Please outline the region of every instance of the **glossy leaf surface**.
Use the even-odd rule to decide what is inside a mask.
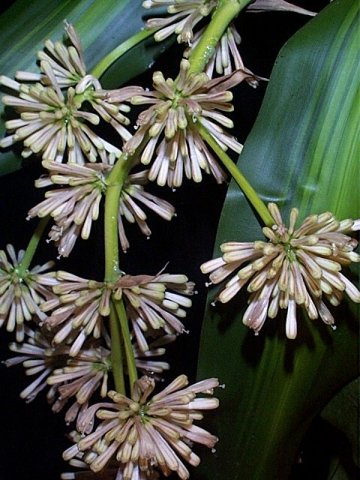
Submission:
[[[120,44],[141,30],[144,26],[143,15],[145,11],[142,7],[142,0],[109,0],[105,2],[90,0],[64,0],[60,2],[55,0],[38,0],[34,2],[29,2],[25,0],[17,0],[0,18],[0,43],[2,47],[0,57],[0,74],[5,75],[12,78],[17,70],[38,71],[36,64],[36,52],[43,48],[44,41],[49,38],[55,41],[63,39],[63,23],[65,19],[74,24],[81,38],[85,54],[86,65],[89,71],[107,54]],[[159,44],[148,38],[114,63],[101,79],[105,88],[115,88],[149,68],[157,56],[165,49],[167,44]],[[8,173],[21,167],[22,161],[19,148],[15,148],[16,154],[12,148],[1,151],[0,158],[0,174]],[[5,118],[3,105],[1,106],[0,133],[1,139],[5,134]],[[128,61],[131,53],[131,62]]]
[[[334,332],[320,321],[310,321],[304,316],[298,319],[298,337],[294,340],[285,339],[285,315],[267,322],[257,337],[242,324],[242,314],[246,306],[246,293],[239,295],[228,304],[211,306],[217,288],[209,296],[202,334],[198,370],[198,379],[216,376],[227,386],[218,393],[222,405],[210,422],[209,429],[221,438],[214,454],[205,454],[194,478],[204,480],[279,480],[288,478],[296,457],[301,440],[312,419],[339,388],[358,374],[358,308],[346,301],[334,311],[338,329]],[[260,113],[238,163],[239,167],[264,200],[278,203],[285,219],[293,206],[300,208],[300,221],[309,214],[331,211],[339,218],[359,218],[359,131],[357,119],[359,64],[355,61],[358,44],[358,23],[359,5],[351,0],[334,1],[313,19],[286,44],[279,54]],[[232,181],[227,195],[219,226],[214,257],[219,256],[219,244],[228,241],[250,241],[263,238],[261,225],[236,185]],[[355,270],[349,274],[354,282],[359,275]]]

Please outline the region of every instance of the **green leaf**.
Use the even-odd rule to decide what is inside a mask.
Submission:
[[[336,459],[333,463],[332,468],[327,480],[349,480],[349,476],[348,473],[337,459],[337,462]]]
[[[305,316],[299,320],[297,340],[285,339],[285,317],[280,315],[275,320],[268,320],[257,338],[242,323],[242,314],[246,305],[246,294],[242,294],[226,305],[211,307],[211,302],[216,292],[209,295],[202,333],[198,367],[198,379],[216,376],[227,386],[219,392],[220,408],[211,418],[209,429],[220,438],[215,454],[204,454],[202,463],[195,473],[195,477],[204,480],[273,480],[288,479],[302,438],[311,421],[337,390],[358,374],[358,308],[346,301],[334,311],[338,329],[334,332],[320,321],[309,321]],[[291,207],[298,206],[301,217],[330,210],[339,218],[359,217],[358,134],[359,130],[357,117],[359,65],[356,59],[359,37],[357,18],[360,6],[351,0],[335,1],[312,20],[287,43],[278,56],[260,113],[239,160],[239,167],[264,200],[278,203],[286,219]],[[219,256],[218,246],[225,241],[250,241],[263,238],[260,224],[238,187],[231,182],[218,228],[214,258]]]
[[[358,455],[360,446],[359,429],[359,403],[360,381],[360,377],[359,377],[347,385],[329,402],[321,413],[321,417],[335,429],[343,434],[347,439],[351,447],[353,460],[356,465],[360,468],[360,460]]]
[[[32,3],[25,0],[18,0],[0,18],[0,41],[2,46],[0,58],[0,73],[12,78],[17,70],[37,71],[36,60],[36,52],[43,48],[44,41],[49,38],[59,40],[63,38],[63,23],[65,19],[74,24],[81,38],[85,53],[86,64],[89,71],[107,54],[120,44],[139,31],[144,25],[142,17],[145,11],[142,7],[142,0],[107,0],[106,2],[90,0],[64,0],[60,2],[56,0],[38,0]],[[149,68],[159,54],[167,47],[168,43],[156,43],[150,38],[135,47],[111,66],[102,79],[104,88],[115,88]],[[9,149],[0,153],[0,174],[8,173],[21,167],[22,161],[20,154]],[[5,116],[3,107],[1,107],[0,132],[0,139],[5,135]],[[130,54],[132,62],[128,62]],[[126,68],[124,63],[127,59]]]

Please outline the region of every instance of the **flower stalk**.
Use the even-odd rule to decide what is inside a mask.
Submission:
[[[138,32],[128,39],[119,45],[113,50],[108,54],[102,58],[94,68],[91,73],[94,77],[99,78],[103,75],[108,68],[119,58],[132,48],[154,34],[157,29],[143,29]]]
[[[210,23],[204,32],[198,44],[189,57],[189,61],[191,65],[190,70],[191,73],[198,73],[202,72],[212,56],[219,41],[228,26],[231,22],[252,0],[220,0]]]
[[[20,276],[25,274],[26,270],[28,269],[33,258],[44,231],[49,221],[50,217],[46,216],[40,220],[30,240],[25,252],[24,256],[21,261],[18,268],[18,272]]]
[[[131,157],[124,155],[122,155],[113,168],[107,180],[107,188],[105,200],[104,228],[105,246],[105,281],[112,282],[116,280],[120,272],[119,265],[119,251],[118,228],[118,216],[119,200],[122,189],[132,164]]]
[[[113,168],[108,178],[108,183],[105,200],[104,226],[105,248],[105,281],[112,282],[116,281],[120,273],[119,264],[118,212],[120,195],[132,164],[132,158],[126,155],[122,155]],[[116,308],[111,301],[110,312],[111,350],[112,368],[115,386],[118,393],[126,394],[123,367],[123,357],[121,349],[122,342],[124,343],[130,381],[131,386],[137,378],[134,354],[132,348],[130,335],[127,323],[127,319],[124,307],[116,306]]]
[[[125,387],[124,374],[123,364],[122,341],[118,319],[117,313],[112,303],[110,303],[110,322],[111,344],[111,357],[112,371],[115,387],[117,392],[125,395],[126,391]]]
[[[118,319],[119,319],[121,332],[124,344],[125,353],[131,393],[132,394],[135,382],[138,380],[135,357],[130,335],[127,315],[125,309],[123,300],[115,301],[115,307]]]
[[[196,126],[201,136],[205,141],[213,150],[234,179],[249,201],[263,221],[265,225],[270,227],[274,224],[274,220],[270,214],[265,204],[254,189],[224,150],[220,147],[205,128],[204,128],[199,121]]]

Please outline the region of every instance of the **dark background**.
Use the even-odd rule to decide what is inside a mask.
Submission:
[[[226,191],[226,185],[219,186],[208,176],[198,185],[187,182],[175,192],[151,186],[149,190],[176,205],[177,215],[170,224],[149,213],[149,225],[153,232],[149,241],[140,235],[136,227],[127,226],[131,246],[128,253],[122,257],[122,269],[131,274],[155,274],[169,261],[167,271],[173,273],[186,273],[197,285],[198,294],[193,299],[193,306],[185,322],[191,335],[184,335],[168,350],[172,368],[169,378],[174,378],[177,374],[186,373],[194,380],[196,365],[196,355],[206,292],[203,275],[199,272],[199,265],[211,257],[217,224]],[[61,458],[62,451],[69,446],[62,414],[52,415],[43,394],[27,406],[19,397],[19,393],[31,380],[26,378],[21,367],[14,367],[10,370],[0,365],[0,419],[1,425],[0,458],[0,480],[57,480],[61,472],[70,470]],[[278,51],[290,36],[308,21],[309,17],[288,13],[264,13],[260,14],[243,14],[237,21],[238,29],[242,37],[241,52],[246,66],[260,76],[269,77]],[[6,243],[12,243],[17,249],[25,248],[34,228],[36,220],[27,222],[25,218],[28,210],[43,199],[43,192],[33,189],[34,180],[42,173],[37,160],[29,163],[20,171],[0,178],[0,248],[5,248]],[[337,442],[342,441],[331,428],[318,419],[306,439],[301,455],[301,461],[294,470],[292,479],[326,480],[328,456],[332,453],[334,434]],[[73,271],[81,276],[101,280],[103,273],[103,257],[102,224],[101,219],[93,226],[90,241],[78,241],[71,257],[61,261],[61,269]],[[266,88],[265,81],[255,91],[246,84],[241,85],[235,90],[236,102],[235,114],[237,127],[235,134],[240,141],[244,141],[254,122]],[[180,58],[181,49],[176,45],[156,62],[155,69],[164,69],[169,76],[176,74],[177,66],[173,61],[169,68],[169,59]],[[54,247],[43,242],[34,259],[34,263],[43,263],[56,255]],[[7,349],[7,344],[14,339],[2,331],[0,337],[0,360],[12,355]],[[326,5],[326,0],[296,2],[302,6],[317,12]],[[151,86],[151,73],[145,73],[133,83]],[[7,8],[3,3],[1,10]]]

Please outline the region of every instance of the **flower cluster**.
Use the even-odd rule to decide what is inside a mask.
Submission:
[[[227,75],[236,70],[242,69],[250,73],[250,71],[246,69],[238,48],[241,42],[241,38],[234,24],[232,22],[222,36],[220,42],[216,45],[214,54],[211,57],[204,70],[208,77],[212,78],[215,72],[219,75]],[[193,42],[190,47],[185,50],[184,54],[185,58],[189,58],[191,54],[197,46],[204,32],[205,28],[203,28],[194,35]],[[251,77],[248,78],[250,86],[254,86],[252,84]]]
[[[161,41],[175,33],[177,36],[178,43],[188,43],[189,47],[185,53],[185,56],[190,56],[200,40],[207,26],[194,33],[194,28],[206,18],[210,18],[218,5],[218,0],[147,0],[143,2],[143,7],[147,9],[155,8],[160,6],[167,7],[168,16],[148,19],[146,23],[146,28],[156,30],[154,37],[156,41]],[[217,45],[213,54],[210,58],[205,70],[211,78],[215,69],[216,73],[221,75],[231,73],[234,69],[245,68],[238,48],[241,40],[240,36],[234,24],[231,24],[224,33]],[[248,12],[286,11],[313,16],[315,13],[282,0],[254,0],[244,10]]]
[[[101,282],[85,279],[70,273],[62,271],[56,273],[57,283],[53,289],[58,296],[42,304],[41,309],[46,312],[53,311],[42,323],[56,332],[52,341],[54,345],[69,344],[69,357],[76,357],[80,352],[86,339],[91,336],[97,339],[104,335],[104,331],[110,311],[110,300],[124,300],[128,316],[140,351],[145,352],[150,349],[146,337],[158,336],[159,331],[170,335],[182,333],[185,325],[178,319],[186,317],[186,312],[183,307],[191,307],[191,301],[187,296],[192,295],[194,286],[185,275],[161,274],[155,276],[143,275],[136,276],[126,275],[121,276],[115,283]]]
[[[279,309],[287,309],[286,326],[286,336],[292,340],[297,334],[297,325],[296,310],[298,305],[304,307],[310,319],[321,318],[326,324],[334,325],[335,321],[324,299],[334,306],[339,305],[345,293],[355,302],[360,303],[360,292],[345,276],[340,270],[354,262],[360,262],[360,255],[354,252],[358,242],[346,233],[360,229],[359,221],[348,219],[339,222],[331,212],[308,216],[297,229],[295,227],[299,212],[296,208],[291,209],[289,227],[285,226],[278,208],[275,204],[271,203],[267,207],[274,220],[273,228],[265,227],[262,231],[269,241],[241,242],[231,242],[221,245],[222,257],[204,263],[201,267],[202,273],[210,273],[211,282],[217,284],[236,271],[217,298],[223,303],[229,302],[247,283],[247,291],[251,293],[248,306],[243,317],[243,323],[258,332],[262,327],[267,317],[273,318],[277,316]]]
[[[99,205],[103,194],[106,190],[105,173],[109,171],[111,167],[102,163],[78,165],[74,164],[60,164],[56,162],[44,162],[43,166],[49,171],[49,175],[40,177],[35,183],[37,188],[57,185],[62,188],[47,191],[45,195],[46,199],[31,209],[28,213],[28,219],[37,216],[41,218],[50,215],[54,218],[55,225],[50,229],[49,238],[56,243],[60,256],[68,257],[71,252],[79,235],[85,240],[89,237],[93,221],[97,220],[99,213]]]
[[[204,73],[191,73],[189,61],[183,59],[180,66],[180,73],[176,80],[165,79],[161,72],[155,72],[153,76],[154,90],[148,91],[143,89],[140,95],[131,96],[131,103],[137,105],[150,104],[151,106],[140,114],[137,121],[138,128],[135,134],[124,146],[124,151],[131,155],[136,151],[139,153],[141,162],[146,165],[151,164],[148,177],[162,186],[166,184],[175,188],[182,184],[184,172],[187,178],[199,183],[202,179],[202,170],[213,175],[218,183],[224,182],[225,175],[200,135],[196,123],[199,122],[211,135],[218,144],[225,150],[229,148],[240,154],[242,146],[236,139],[224,131],[222,127],[232,128],[234,123],[221,112],[230,112],[234,109],[230,102],[233,96],[229,89],[246,79],[256,86],[258,81],[257,77],[244,70],[239,70],[230,75],[212,80]],[[124,93],[121,89],[108,92],[107,100],[115,103],[124,98]]]
[[[53,412],[60,412],[70,399],[74,400],[65,413],[65,421],[69,423],[75,421],[78,415],[88,408],[89,402],[96,392],[104,399],[109,391],[109,374],[112,370],[110,340],[106,331],[102,342],[89,339],[75,357],[69,357],[70,346],[65,342],[59,345],[52,342],[55,332],[44,327],[37,330],[33,330],[25,326],[25,339],[23,343],[12,342],[8,348],[17,355],[3,362],[8,368],[22,363],[27,376],[36,377],[19,395],[27,402],[33,401],[41,391],[49,387],[47,394],[47,400],[51,404]],[[146,352],[141,351],[137,345],[133,345],[136,367],[145,374],[157,379],[162,372],[169,369],[169,363],[153,359],[165,354],[163,346],[175,340],[173,335],[165,335],[152,342]]]
[[[100,396],[105,397],[108,391],[107,384],[109,371],[111,367],[109,350],[92,341],[85,344],[83,350],[74,358],[69,357],[69,346],[65,343],[57,346],[53,341],[54,333],[44,327],[35,331],[25,328],[26,340],[23,344],[11,343],[9,347],[11,351],[18,354],[4,362],[7,367],[13,366],[22,363],[27,376],[37,376],[19,395],[27,402],[32,402],[41,391],[50,386],[47,395],[47,400],[51,404],[54,412],[58,412],[63,408],[70,398],[75,397],[75,401],[66,412],[65,417],[66,422],[74,421],[80,409],[87,406],[91,397],[100,387]]]
[[[72,46],[66,47],[61,43],[48,40],[45,45],[45,50],[38,53],[40,61],[40,73],[18,72],[16,77],[19,82],[4,76],[0,76],[0,84],[13,91],[16,95],[6,95],[1,99],[5,105],[12,106],[20,113],[20,117],[6,122],[5,127],[12,134],[0,140],[0,147],[6,148],[21,140],[25,147],[22,154],[25,158],[34,153],[40,154],[44,161],[77,163],[96,162],[99,158],[102,163],[112,163],[121,155],[121,150],[96,134],[92,128],[103,121],[111,126],[123,140],[127,140],[132,136],[125,127],[129,124],[129,120],[123,113],[129,110],[128,106],[110,104],[96,94],[101,88],[100,82],[91,75],[87,75],[80,41],[72,25],[65,23],[65,29]],[[87,105],[91,106],[94,112],[88,112]]]
[[[146,275],[133,276],[125,275],[116,282],[114,294],[115,299],[123,298],[125,302],[127,314],[132,326],[140,351],[145,352],[150,348],[145,337],[152,336],[156,336],[158,331],[163,331],[167,334],[182,334],[185,330],[182,320],[186,315],[184,308],[189,308],[192,304],[190,297],[194,292],[194,285],[185,275],[160,273],[159,275],[153,277]]]
[[[72,357],[78,355],[86,339],[91,336],[97,339],[102,336],[104,327],[103,322],[103,318],[108,316],[110,312],[110,299],[112,291],[110,286],[103,282],[88,280],[70,273],[62,271],[57,271],[56,276],[59,282],[54,288],[54,292],[58,295],[54,300],[42,304],[42,310],[47,312],[53,310],[51,314],[44,321],[45,327],[57,330],[52,343],[56,345],[64,342],[72,345],[68,353]]]
[[[25,337],[25,341],[21,344],[13,342],[9,345],[9,349],[18,355],[6,360],[4,363],[8,368],[21,363],[25,369],[27,377],[36,375],[36,378],[20,393],[20,397],[24,399],[27,403],[34,400],[38,394],[48,386],[47,379],[55,369],[66,364],[67,347],[61,346],[53,346],[51,342],[52,338],[52,334],[44,329],[34,331],[26,326],[24,330]],[[51,389],[46,396],[51,404],[55,396],[55,389]]]
[[[175,216],[175,208],[168,202],[144,190],[144,186],[148,181],[148,171],[144,170],[139,172],[131,174],[127,178],[121,192],[119,207],[118,226],[120,243],[123,251],[126,252],[129,247],[129,242],[125,233],[124,223],[122,219],[125,218],[128,222],[137,224],[143,234],[149,237],[152,233],[147,222],[147,216],[142,206],[146,207],[165,220],[169,221]]]
[[[52,370],[51,374],[47,379],[47,384],[56,388],[56,394],[57,398],[52,407],[54,412],[60,411],[70,398],[75,398],[74,402],[67,411],[65,415],[65,420],[67,423],[75,421],[78,415],[82,415],[88,407],[90,400],[97,391],[102,398],[106,397],[109,391],[109,375],[112,371],[112,364],[111,357],[110,342],[105,334],[105,342],[106,346],[102,346],[98,341],[91,340],[85,343],[81,351],[74,357],[67,357],[66,365]],[[165,354],[165,349],[159,347],[173,340],[165,337],[158,338],[158,341],[151,343],[147,352],[142,352],[134,345],[134,352],[136,363],[136,367],[141,371],[149,375],[160,374],[165,370],[169,369],[169,363],[156,360],[152,358]]]
[[[177,41],[180,43],[190,43],[193,38],[193,29],[202,19],[211,14],[217,5],[217,0],[181,0],[147,0],[143,2],[143,8],[149,9],[165,5],[170,16],[162,18],[153,18],[146,21],[146,28],[159,30],[154,35],[155,41],[162,41],[174,33],[177,35]]]
[[[82,459],[84,455],[80,453],[72,461],[68,462],[75,467],[83,469],[81,470],[83,471],[67,472],[60,475],[61,480],[125,480],[123,467],[114,468],[110,466],[101,471],[101,478],[99,474],[91,471],[88,466]],[[157,472],[153,471],[151,472],[141,471],[137,465],[133,470],[132,475],[132,480],[158,480],[159,476]]]
[[[66,365],[53,370],[47,380],[48,385],[52,386],[56,389],[57,397],[52,408],[54,412],[60,411],[70,398],[76,399],[65,414],[65,421],[68,423],[75,420],[79,412],[87,408],[90,400],[96,391],[100,393],[99,394],[102,398],[106,397],[108,390],[108,378],[111,371],[111,366],[110,351],[93,340],[90,340],[74,358],[67,356]]]
[[[41,266],[36,266],[29,270],[22,267],[21,263],[25,252],[21,250],[17,253],[12,245],[7,245],[7,254],[4,250],[0,250],[0,327],[6,325],[7,331],[12,332],[16,329],[16,339],[21,342],[24,338],[24,322],[31,320],[34,315],[42,322],[47,316],[41,311],[40,307],[43,302],[52,300],[56,297],[50,288],[58,283],[53,272],[44,273],[53,266],[53,262],[48,262]]]
[[[35,183],[37,187],[60,187],[46,192],[46,199],[29,211],[28,218],[52,215],[54,222],[48,238],[56,243],[60,256],[69,256],[79,235],[85,240],[89,237],[93,221],[98,218],[100,202],[107,189],[107,178],[116,159],[120,157],[121,150],[103,139],[91,129],[90,125],[98,125],[103,121],[115,129],[123,140],[129,140],[131,136],[125,127],[130,121],[122,114],[130,109],[121,101],[109,101],[107,92],[103,91],[98,80],[87,74],[80,40],[73,26],[65,22],[65,29],[70,42],[69,48],[60,42],[46,41],[44,50],[39,52],[40,73],[17,72],[15,81],[1,75],[0,84],[16,92],[18,96],[4,95],[3,104],[15,107],[20,113],[20,117],[6,122],[6,128],[13,134],[0,140],[0,147],[7,147],[21,140],[25,146],[23,157],[37,152],[43,157],[43,166],[49,172]],[[151,231],[147,223],[147,216],[139,202],[165,219],[170,220],[175,212],[172,205],[145,191],[148,174],[144,171],[128,176],[122,189],[119,206],[119,237],[124,252],[128,249],[129,243],[125,233],[123,218],[138,225],[143,233],[149,237]],[[122,91],[132,95],[142,92],[140,87],[125,87]]]
[[[54,241],[57,247],[60,256],[68,257],[73,249],[77,238],[88,239],[91,231],[92,222],[98,219],[100,202],[107,189],[107,178],[112,168],[109,164],[97,163],[87,163],[83,165],[69,164],[62,164],[44,161],[43,166],[49,171],[48,176],[42,176],[35,183],[36,187],[60,186],[60,188],[47,191],[45,195],[46,199],[28,211],[28,218],[52,216],[55,222],[49,233],[49,240]],[[143,185],[147,183],[147,172],[143,171],[128,176],[121,191],[119,206],[119,237],[124,252],[129,248],[122,217],[131,223],[136,223],[144,235],[150,236],[151,231],[146,221],[148,217],[139,204],[142,204],[164,219],[170,221],[175,213],[174,207],[169,203],[152,194],[145,191]]]
[[[128,275],[118,269],[118,241],[124,252],[130,247],[123,220],[135,224],[148,237],[151,233],[145,209],[149,209],[167,221],[176,214],[172,205],[145,191],[144,186],[150,180],[174,188],[181,186],[184,178],[200,183],[204,173],[213,175],[217,183],[225,181],[225,173],[217,162],[209,143],[240,154],[243,146],[225,130],[234,124],[225,114],[233,111],[231,89],[243,81],[256,88],[261,79],[246,68],[238,50],[241,39],[234,23],[228,25],[204,72],[194,73],[190,60],[206,29],[205,22],[223,4],[215,0],[145,0],[144,8],[167,7],[168,17],[148,20],[147,27],[157,30],[154,38],[159,41],[175,32],[179,42],[189,44],[176,79],[166,78],[160,71],[153,74],[153,90],[135,86],[111,90],[103,89],[98,79],[87,72],[80,40],[73,26],[64,22],[69,44],[47,40],[44,49],[38,53],[39,69],[37,73],[17,72],[15,80],[1,75],[0,84],[14,93],[3,96],[3,104],[15,108],[19,115],[5,123],[9,135],[0,141],[0,147],[7,148],[20,141],[24,144],[23,157],[38,154],[47,173],[35,182],[36,187],[50,187],[42,201],[28,211],[28,218],[51,216],[54,222],[49,233],[49,241],[54,241],[60,256],[69,257],[78,238],[87,239],[99,215],[101,199],[110,191],[105,211],[106,277],[104,281],[91,280],[63,271],[44,273],[52,266],[51,262],[28,270],[23,250],[16,254],[12,245],[0,253],[0,325],[16,333],[17,342],[9,346],[16,356],[4,362],[8,366],[22,364],[32,381],[19,395],[30,402],[48,386],[47,398],[55,413],[67,406],[65,421],[76,422],[76,431],[71,434],[73,445],[62,454],[71,465],[83,468],[83,472],[62,474],[62,480],[96,479],[98,472],[107,480],[153,480],[176,473],[181,480],[189,479],[187,464],[198,466],[200,459],[193,449],[195,442],[212,449],[219,439],[194,423],[203,418],[203,412],[217,408],[219,401],[211,395],[220,382],[214,377],[189,386],[187,377],[182,374],[155,395],[156,382],[170,364],[157,358],[165,353],[164,346],[186,331],[183,321],[192,302],[194,285],[186,276],[161,272],[155,275]],[[278,207],[271,203],[268,208],[275,224],[262,230],[267,240],[224,243],[221,247],[223,257],[202,264],[202,272],[210,274],[211,283],[219,283],[232,276],[217,297],[222,303],[228,302],[246,285],[251,297],[242,321],[258,334],[267,317],[274,318],[281,309],[287,310],[286,336],[294,339],[297,334],[296,306],[302,306],[312,320],[320,316],[326,324],[334,325],[334,319],[324,300],[336,307],[346,293],[354,302],[360,302],[360,291],[342,274],[342,268],[360,260],[360,255],[354,252],[357,242],[348,233],[360,229],[360,221],[346,220],[339,222],[330,212],[308,216],[297,229],[298,209],[291,209],[289,227],[285,226]],[[245,8],[249,11],[288,10],[311,14],[282,0],[255,0]],[[147,105],[138,118],[134,135],[129,134],[129,105]],[[98,127],[118,133],[121,145],[110,143],[100,136]],[[33,331],[24,324],[33,318],[38,329]],[[148,170],[128,173],[141,164],[150,166]],[[137,369],[144,375],[137,381]],[[212,79],[214,72],[223,76]]]
[[[199,393],[210,395],[219,384],[217,379],[208,379],[189,386],[186,375],[180,375],[161,392],[151,397],[155,384],[154,380],[146,376],[135,382],[131,399],[112,390],[108,395],[113,402],[93,405],[77,422],[78,431],[88,433],[74,445],[64,452],[64,460],[74,459],[80,454],[83,461],[90,465],[92,471],[99,472],[115,457],[121,471],[119,477],[128,480],[139,479],[139,470],[150,472],[156,467],[166,476],[175,471],[182,480],[189,478],[189,472],[180,458],[195,466],[199,464],[200,459],[191,449],[190,442],[200,443],[210,448],[214,447],[218,439],[193,423],[202,418],[202,411],[218,408],[217,398],[196,398]],[[91,434],[87,427],[94,424],[94,414],[101,422]]]

